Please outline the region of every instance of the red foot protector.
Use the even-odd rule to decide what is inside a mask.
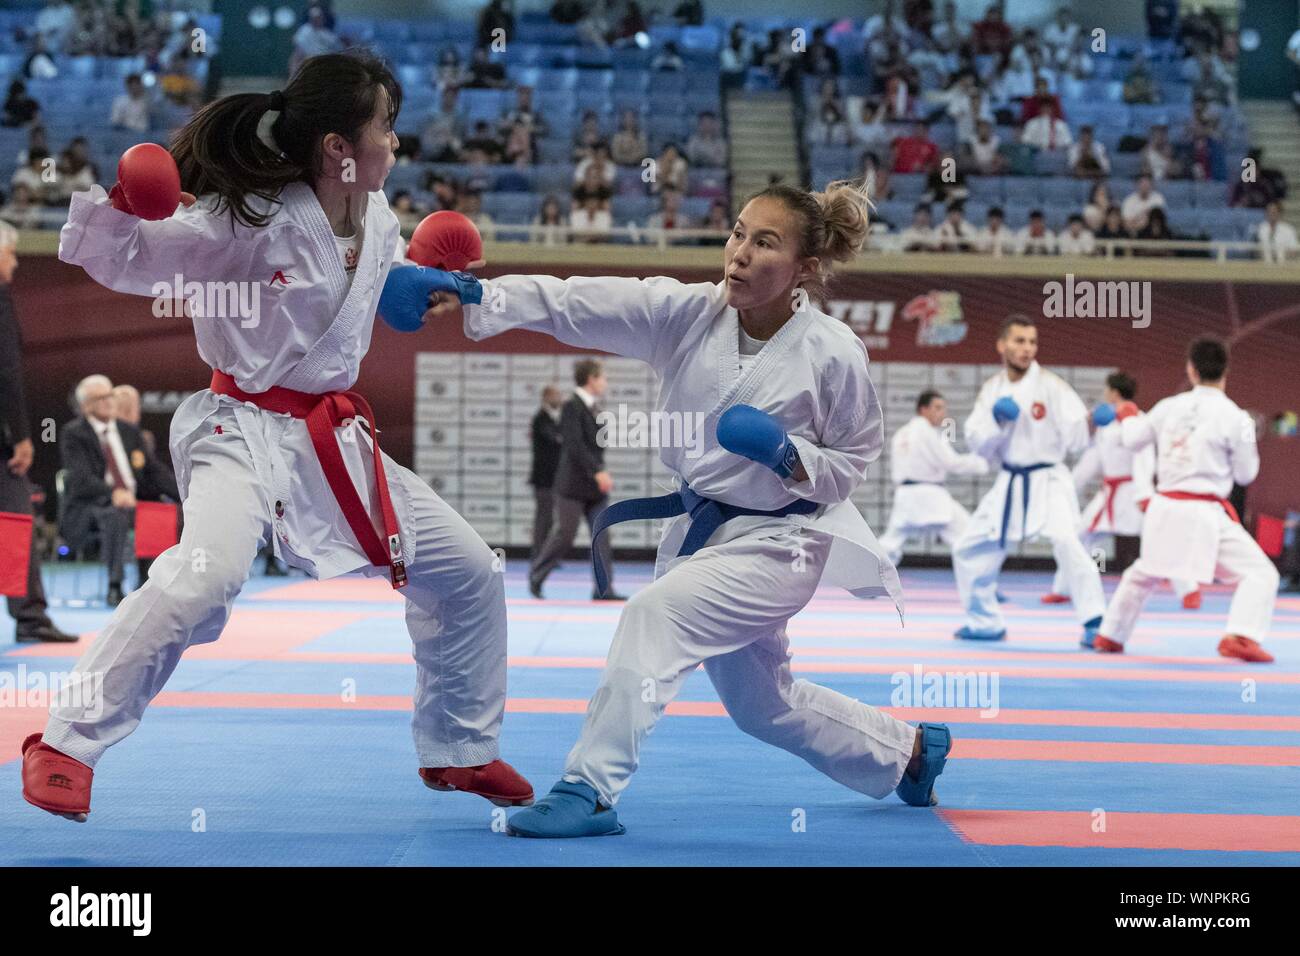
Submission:
[[[1101,653],[1124,653],[1124,645],[1103,636],[1097,634],[1093,646],[1095,651]]]
[[[1202,593],[1198,590],[1184,595],[1182,599],[1182,607],[1185,609],[1194,610],[1199,609],[1202,605]]]
[[[24,798],[33,805],[56,814],[84,814],[90,812],[90,799],[93,769],[41,742],[42,734],[36,733],[27,737],[22,746],[23,759],[22,776]]]
[[[497,806],[529,806],[533,804],[534,793],[530,784],[506,762],[499,759],[482,766],[461,768],[421,768],[418,773],[428,788],[443,791],[461,791],[481,795]]]
[[[1067,596],[1052,592],[1044,595],[1040,598],[1041,604],[1058,604],[1069,603],[1071,599]]]
[[[1256,640],[1237,635],[1224,636],[1218,647],[1219,654],[1226,657],[1238,658],[1248,662],[1263,663],[1270,663],[1274,661],[1274,657],[1262,648]]]

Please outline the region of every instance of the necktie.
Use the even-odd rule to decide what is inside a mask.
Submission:
[[[112,449],[107,439],[107,432],[101,436],[101,450],[105,457],[110,475],[113,481],[113,490],[126,489],[127,485],[119,467]]]

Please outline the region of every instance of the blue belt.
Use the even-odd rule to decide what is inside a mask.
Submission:
[[[630,499],[611,504],[598,515],[592,528],[592,559],[598,594],[605,594],[609,580],[597,549],[598,538],[609,526],[626,521],[669,518],[685,514],[691,515],[691,523],[678,553],[679,557],[693,554],[700,549],[720,526],[730,519],[741,516],[783,517],[794,514],[810,514],[818,509],[818,503],[804,499],[797,499],[779,509],[767,511],[733,505],[700,496],[685,485],[680,490],[663,496]]]
[[[1052,467],[1054,463],[1046,462],[1023,466],[1019,466],[1003,463],[1002,469],[1010,473],[1002,517],[999,546],[1005,548],[1007,532],[1016,482],[1019,477],[1023,483],[1022,532],[1022,539],[1025,532],[1030,494],[1030,486],[1029,477],[1030,473],[1045,468]]]
[[[939,482],[927,481],[907,479],[901,482],[901,485],[905,486],[920,485],[924,484],[929,485],[939,485],[943,483]]]

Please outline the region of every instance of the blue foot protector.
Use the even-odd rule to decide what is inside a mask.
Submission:
[[[624,834],[625,828],[619,823],[616,812],[611,808],[598,811],[597,791],[586,783],[571,783],[561,780],[551,790],[549,794],[527,809],[519,812],[509,818],[507,831],[510,835],[537,838],[567,838]]]
[[[954,637],[958,639],[967,640],[992,641],[1000,641],[1005,639],[1007,632],[1005,628],[995,631],[974,631],[968,626],[964,626],[954,633]]]
[[[1009,603],[1009,599],[1004,593],[1000,591],[995,592],[995,596],[997,603],[1002,604]]]
[[[1097,616],[1084,623],[1084,632],[1080,642],[1080,646],[1087,649],[1094,649],[1095,639],[1099,631],[1102,621],[1102,616]]]
[[[927,807],[937,805],[938,801],[933,792],[934,781],[942,772],[952,745],[952,737],[946,724],[921,723],[918,727],[922,734],[921,761],[918,777],[915,781],[905,773],[896,788],[896,792],[903,801],[912,806]]]

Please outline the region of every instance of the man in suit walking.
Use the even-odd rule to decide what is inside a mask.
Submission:
[[[105,376],[93,375],[81,380],[76,389],[76,399],[84,415],[63,426],[59,440],[65,477],[61,534],[73,547],[82,548],[98,539],[101,555],[109,570],[108,604],[115,606],[122,601],[123,569],[137,500],[180,499],[174,476],[153,456],[147,453],[139,428],[116,419],[112,382]],[[146,577],[150,561],[140,560],[140,577]]]
[[[599,401],[606,392],[607,382],[602,363],[595,359],[582,359],[575,363],[574,374],[576,386],[574,394],[562,407],[560,421],[562,447],[555,475],[553,523],[546,541],[534,558],[529,577],[530,593],[537,598],[542,598],[542,587],[546,578],[572,546],[580,519],[585,520],[590,530],[597,516],[607,505],[613,481],[604,464],[604,450],[598,442],[598,425]],[[599,558],[607,572],[608,590],[602,594],[593,592],[592,600],[624,600],[614,592],[612,554],[608,536],[604,536],[598,547]]]
[[[17,232],[6,222],[0,221],[0,512],[23,515],[32,515],[32,488],[27,475],[34,458],[22,373],[21,336],[9,287],[18,263],[16,252]],[[48,616],[35,535],[28,556],[28,581],[25,597],[8,597],[7,607],[16,624],[15,639],[20,642],[74,642],[79,636],[60,631]]]
[[[541,405],[531,422],[532,463],[528,483],[534,488],[535,506],[532,543],[530,558],[535,561],[544,546],[551,528],[554,502],[553,487],[562,447],[560,422],[563,399],[560,389],[548,384],[542,391]]]

